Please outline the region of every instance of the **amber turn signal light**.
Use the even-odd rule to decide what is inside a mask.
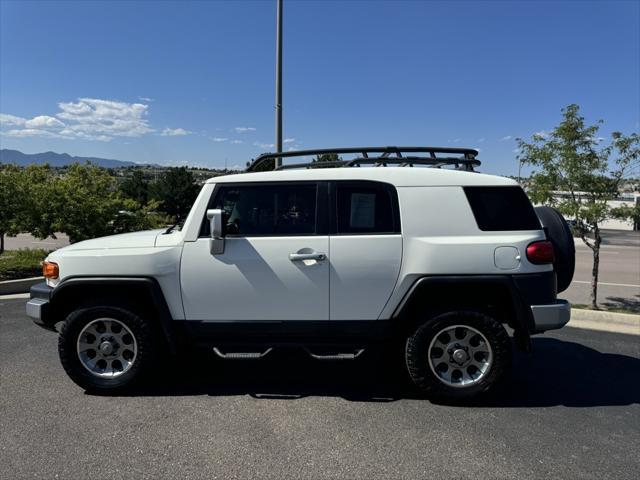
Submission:
[[[49,262],[45,261],[42,265],[43,276],[48,279],[54,279],[58,278],[59,274],[59,265],[53,262]]]

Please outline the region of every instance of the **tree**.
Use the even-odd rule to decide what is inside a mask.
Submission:
[[[336,153],[325,153],[323,154],[318,154],[315,159],[312,160],[312,163],[338,162],[342,160],[340,156]],[[315,168],[328,168],[324,166],[323,166],[319,166]],[[330,167],[332,166],[327,166]]]
[[[534,134],[530,143],[522,139],[517,139],[520,153],[517,158],[523,163],[535,167],[530,179],[530,196],[534,202],[551,205],[559,209],[564,215],[574,218],[577,222],[590,226],[593,231],[593,240],[589,239],[582,229],[579,233],[582,240],[592,251],[593,257],[591,288],[591,307],[597,309],[597,292],[600,248],[602,240],[600,226],[603,221],[612,218],[628,218],[638,214],[637,207],[612,209],[608,203],[617,196],[621,184],[632,169],[637,166],[640,155],[640,136],[636,133],[626,136],[619,132],[614,132],[608,145],[602,146],[597,134],[602,121],[588,127],[579,111],[578,105],[572,104],[562,110],[563,118],[559,125],[549,134]]]
[[[55,231],[54,223],[59,216],[58,212],[51,206],[55,204],[53,186],[56,176],[48,164],[43,165],[30,165],[21,169],[16,180],[16,186],[21,203],[21,208],[19,214],[15,220],[15,232],[29,232],[38,238],[55,237]]]
[[[174,216],[178,221],[186,217],[198,193],[198,188],[192,173],[185,167],[179,167],[166,170],[158,181],[152,186],[152,197],[162,203],[161,207],[163,211],[169,215]]]
[[[19,216],[22,208],[22,203],[18,188],[18,183],[20,168],[14,165],[4,165],[0,167],[0,254],[4,253],[4,238],[6,234],[13,234],[17,233],[16,226],[16,220]]]
[[[144,174],[141,169],[137,168],[132,171],[131,175],[122,182],[120,186],[120,191],[124,197],[132,199],[143,205],[147,203],[149,199],[149,183],[145,178]]]
[[[115,181],[106,170],[88,163],[86,164],[74,164],[69,167],[66,173],[52,179],[50,205],[48,209],[53,212],[52,232],[65,232],[72,243],[113,233],[112,222],[120,210],[122,203],[115,187]]]

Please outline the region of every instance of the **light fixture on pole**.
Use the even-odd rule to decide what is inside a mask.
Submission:
[[[283,0],[276,0],[277,2],[276,46],[276,100],[275,104],[276,116],[275,143],[277,152],[282,152],[282,26]],[[275,160],[275,169],[282,165],[282,158],[278,156]]]

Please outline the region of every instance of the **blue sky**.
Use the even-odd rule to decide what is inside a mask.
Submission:
[[[550,129],[558,122],[562,106],[578,102],[589,122],[604,118],[603,138],[613,130],[637,131],[640,118],[640,1],[540,2],[300,1],[284,0],[284,134],[287,148],[369,145],[426,145],[479,147],[485,172],[511,174],[517,172],[514,138]],[[275,1],[110,2],[0,1],[0,111],[2,115],[1,146],[33,153],[47,150],[133,161],[210,166],[241,165],[261,152],[273,150],[274,110]]]

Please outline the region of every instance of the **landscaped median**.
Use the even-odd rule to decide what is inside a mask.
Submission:
[[[39,249],[22,249],[20,250],[8,250],[0,254],[0,295],[3,295],[28,292],[30,287],[34,284],[42,281],[41,273],[42,271],[41,263],[47,255],[47,251]]]

